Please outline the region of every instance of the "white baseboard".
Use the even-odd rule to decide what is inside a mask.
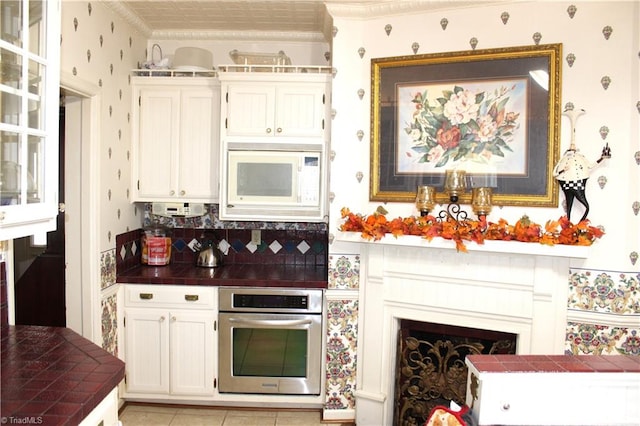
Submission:
[[[336,421],[353,422],[355,419],[355,409],[349,409],[331,410],[323,409],[323,420],[328,421]]]

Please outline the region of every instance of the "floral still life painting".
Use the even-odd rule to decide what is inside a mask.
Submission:
[[[527,115],[527,98],[528,88],[526,79],[461,81],[454,84],[411,84],[398,86],[397,98],[400,103],[398,110],[398,123],[403,123],[398,130],[398,173],[441,173],[444,168],[461,167],[469,172],[490,173],[515,176],[527,174]]]
[[[551,171],[559,156],[561,44],[552,44],[438,53],[419,55],[377,58],[371,58],[371,153],[369,201],[413,202],[418,185],[436,187],[435,200],[440,203],[448,203],[449,195],[444,189],[447,170],[463,170],[467,176],[467,188],[492,188],[494,204],[503,206],[558,207],[558,186]],[[461,203],[471,202],[471,192],[460,194]]]

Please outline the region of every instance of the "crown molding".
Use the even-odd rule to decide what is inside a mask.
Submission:
[[[292,32],[270,31],[240,31],[194,30],[152,30],[127,6],[122,2],[110,0],[99,0],[104,4],[113,10],[127,22],[139,30],[146,38],[157,40],[223,40],[246,41],[276,41],[299,42],[327,42],[327,37],[321,32]]]
[[[123,18],[126,22],[138,29],[138,31],[148,38],[151,36],[152,32],[150,28],[134,13],[123,3],[119,1],[105,0],[100,0],[100,2],[110,8]]]
[[[471,1],[449,0],[385,0],[366,3],[363,2],[354,4],[337,1],[339,2],[328,1],[325,5],[329,14],[334,17],[361,19],[366,19],[420,12],[451,10],[456,9],[474,7],[486,6],[498,4],[513,3],[519,0],[503,0]]]
[[[156,30],[151,32],[150,37],[155,40],[222,40],[245,41],[276,41],[299,42],[326,42],[325,36],[319,32],[288,32],[266,31],[232,31],[226,30],[222,31],[214,30]]]

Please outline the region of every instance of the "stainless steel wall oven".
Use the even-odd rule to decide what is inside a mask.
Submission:
[[[315,395],[320,394],[322,365],[322,327],[324,291],[319,289],[220,287],[219,292],[219,392],[226,393],[284,394]]]

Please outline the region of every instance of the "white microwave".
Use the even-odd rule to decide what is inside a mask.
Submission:
[[[242,143],[228,147],[224,166],[226,180],[220,207],[220,219],[225,220],[248,220],[319,221],[323,220],[325,202],[322,198],[323,156],[322,146],[313,145],[303,146],[305,149],[286,150],[280,145],[251,145],[252,150]]]

